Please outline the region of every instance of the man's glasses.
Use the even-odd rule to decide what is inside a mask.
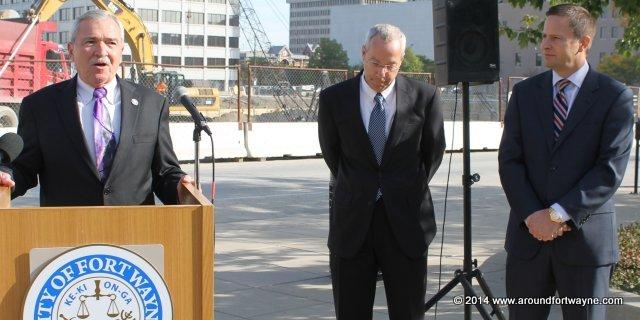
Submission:
[[[381,69],[383,69],[389,72],[395,72],[399,70],[400,68],[400,66],[396,64],[386,65],[381,64],[373,60],[369,59],[368,62],[373,66],[376,68]]]

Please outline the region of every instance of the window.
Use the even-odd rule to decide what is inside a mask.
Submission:
[[[211,25],[225,25],[226,21],[226,15],[220,14],[208,14],[208,21],[207,23]]]
[[[190,11],[185,13],[185,19],[187,23],[192,24],[204,24],[204,13],[201,13],[193,12]]]
[[[521,67],[522,65],[521,57],[520,53],[515,53],[515,66],[517,67]]]
[[[86,7],[87,9],[88,10],[86,11],[97,10],[97,6],[93,5],[88,6]]]
[[[225,37],[219,36],[208,36],[207,41],[207,46],[214,47],[225,47]]]
[[[132,60],[132,56],[130,55],[122,55],[122,61],[129,62],[133,61]]]
[[[185,65],[190,66],[203,66],[204,64],[204,58],[200,57],[185,57]]]
[[[239,38],[237,37],[229,37],[229,47],[232,48],[238,48],[239,46]]]
[[[158,33],[152,32],[150,32],[151,40],[153,44],[158,44]]]
[[[604,26],[600,27],[599,32],[599,37],[600,39],[604,39],[605,37],[606,31],[606,27],[602,27]]]
[[[140,16],[143,21],[158,22],[158,10],[152,9],[144,9],[140,8],[139,10],[138,8],[139,14]]]
[[[208,0],[209,3],[226,4],[226,0]]]
[[[72,19],[72,8],[61,8],[63,9],[59,9],[59,21],[71,21]]]
[[[225,59],[223,58],[207,58],[207,65],[210,66],[224,66],[225,64]]]
[[[601,61],[606,57],[607,53],[605,52],[600,52],[599,55],[599,61]]]
[[[180,23],[182,22],[181,17],[181,12],[177,11],[163,10],[162,13],[162,22],[175,23]]]
[[[230,66],[234,66],[239,64],[239,59],[229,59],[229,64]]]
[[[44,34],[44,39],[47,41],[58,42],[58,34],[55,32],[47,32],[45,33]]]
[[[204,46],[204,36],[202,35],[185,35],[185,45],[190,46]],[[186,65],[186,60],[185,63]]]
[[[540,53],[536,53],[535,60],[536,58],[535,63],[535,65],[539,67],[540,66],[542,66],[542,54]]]
[[[73,18],[74,20],[79,18],[84,12],[85,7],[74,7],[73,10]]]
[[[65,44],[69,42],[69,32],[67,31],[62,31],[64,32],[59,32],[59,36],[60,44]]]
[[[161,35],[162,39],[162,44],[167,45],[179,45],[183,44],[181,42],[182,38],[181,34],[162,33],[164,34]]]
[[[614,26],[614,27],[611,28],[611,38],[617,39],[618,37],[619,39],[619,28]]]
[[[239,26],[239,16],[237,15],[232,15],[234,16],[230,16],[229,23],[230,26]]]
[[[161,64],[176,65],[180,65],[181,63],[181,58],[177,56],[163,56],[161,59]]]

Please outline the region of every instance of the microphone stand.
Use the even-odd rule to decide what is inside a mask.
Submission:
[[[195,146],[195,155],[194,168],[195,174],[196,188],[200,190],[200,179],[199,166],[200,158],[199,160],[200,155],[199,144],[201,140],[201,132],[204,130],[202,126],[198,126],[197,123],[194,128],[193,135],[193,139]]]
[[[196,188],[200,191],[200,174],[199,170],[200,156],[200,149],[199,144],[201,140],[202,132],[203,131],[210,135],[212,131],[209,129],[204,116],[200,113],[199,115],[202,121],[194,121],[194,126],[193,137],[195,154],[194,165],[195,176],[196,184]],[[213,156],[213,148],[212,150],[212,158]]]

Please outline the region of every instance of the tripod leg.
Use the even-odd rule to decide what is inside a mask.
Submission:
[[[456,276],[431,298],[425,305],[425,313],[440,300],[449,292],[460,282],[461,278],[463,278],[462,273],[460,270],[455,271]]]
[[[460,282],[465,289],[466,289],[470,296],[474,296],[477,297],[477,295],[473,289],[471,283],[464,277],[460,279]],[[491,320],[491,316],[489,314],[485,309],[480,300],[477,300],[476,307],[484,320]],[[468,277],[472,278],[472,274]]]
[[[492,314],[495,314],[499,320],[506,320],[500,308],[500,306],[494,303],[494,297],[480,270],[476,268],[473,272],[472,276],[476,278],[485,296],[489,298],[489,302],[493,310]]]

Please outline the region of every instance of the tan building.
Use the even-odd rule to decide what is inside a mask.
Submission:
[[[521,48],[516,41],[511,41],[503,34],[500,39],[500,45],[501,77],[528,77],[547,70],[545,66],[539,45],[530,45],[525,48]],[[617,10],[613,10],[609,6],[598,20],[596,35],[590,52],[588,58],[590,65],[596,68],[601,60],[608,55],[616,53],[615,44],[624,34],[624,29],[621,25],[622,22]],[[499,3],[499,16],[500,24],[505,24],[514,29],[518,29],[522,18],[528,14],[538,16],[543,21],[548,4],[543,7],[543,10],[536,10],[530,7],[521,8],[514,8],[507,3]]]

